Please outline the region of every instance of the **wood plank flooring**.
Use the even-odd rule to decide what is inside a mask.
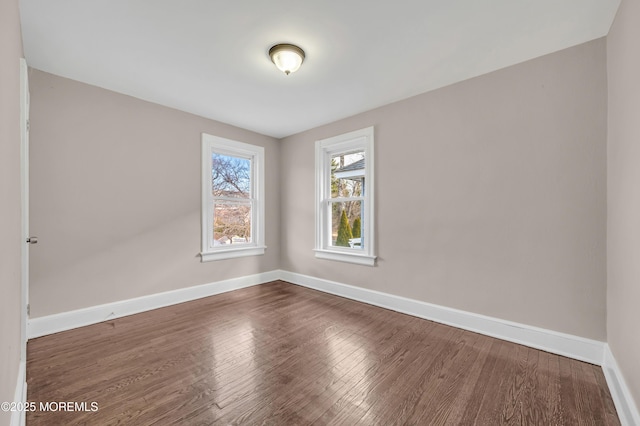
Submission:
[[[278,281],[31,340],[28,344],[27,380],[29,403],[73,402],[79,406],[50,405],[49,410],[28,412],[27,425],[343,425],[620,425],[601,369],[596,366],[282,282]]]

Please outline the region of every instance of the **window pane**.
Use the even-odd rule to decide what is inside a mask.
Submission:
[[[349,201],[347,202],[330,202],[329,205],[331,217],[331,245],[338,247],[349,247],[359,249],[363,249],[363,243],[361,238],[362,228],[362,201]]]
[[[362,196],[365,171],[365,161],[364,150],[350,153],[343,153],[336,155],[331,158],[331,198],[344,197]]]
[[[213,234],[214,246],[234,244],[251,243],[251,203],[214,202],[213,225]]]
[[[212,153],[212,190],[213,196],[218,197],[251,198],[251,185],[250,181],[251,171],[251,162],[249,159],[230,156],[216,153]]]

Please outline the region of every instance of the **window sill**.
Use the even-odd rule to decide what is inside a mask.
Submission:
[[[356,253],[352,253],[341,251],[340,252],[336,251],[319,249],[315,249],[315,257],[321,259],[332,260],[363,265],[370,266],[375,266],[377,256],[371,256],[364,254]]]
[[[267,246],[248,246],[250,247],[232,248],[226,249],[200,253],[201,258],[201,262],[204,262],[220,260],[236,258],[240,257],[253,256],[264,255],[265,250]]]

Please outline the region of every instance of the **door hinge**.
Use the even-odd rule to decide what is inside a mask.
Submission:
[[[28,133],[30,130],[30,121],[31,120],[27,119],[26,124],[26,129]]]
[[[27,304],[26,310],[27,312],[27,316],[30,316],[30,304]]]

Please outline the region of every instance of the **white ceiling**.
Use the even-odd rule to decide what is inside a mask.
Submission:
[[[608,31],[621,0],[269,0],[20,0],[24,50],[28,65],[38,69],[279,138],[386,104],[604,36]],[[307,56],[301,70],[287,77],[270,62],[267,52],[272,44],[291,42],[303,48]]]

